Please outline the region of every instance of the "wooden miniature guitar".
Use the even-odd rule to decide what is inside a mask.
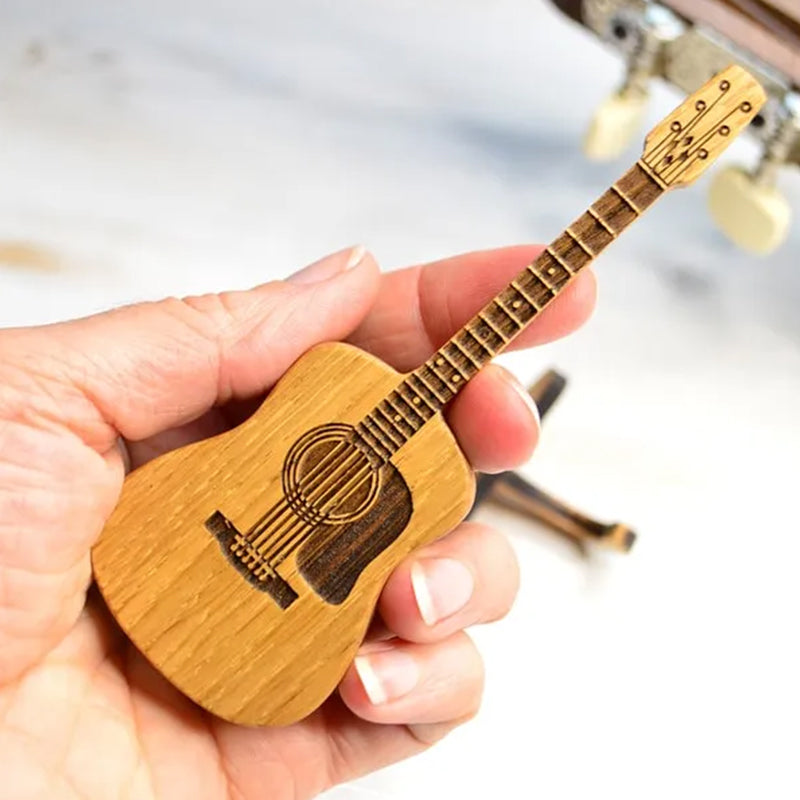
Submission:
[[[412,550],[448,532],[468,513],[474,492],[474,475],[442,417],[442,409],[489,360],[505,348],[583,269],[670,188],[693,182],[755,116],[765,97],[758,83],[745,71],[734,66],[711,81],[649,134],[643,158],[420,368],[403,376],[372,356],[340,342],[316,346],[295,363],[248,422],[225,434],[173,451],[134,471],[126,480],[120,500],[93,551],[94,577],[111,611],[134,644],[166,678],[203,708],[230,721],[255,725],[292,723],[316,709],[334,690],[363,639],[383,583],[395,565]]]

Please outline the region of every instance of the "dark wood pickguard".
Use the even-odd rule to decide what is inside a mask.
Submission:
[[[299,570],[310,587],[328,603],[338,605],[347,598],[360,574],[376,557],[398,538],[409,522],[413,509],[411,494],[402,476],[392,464],[382,467],[381,489],[374,503],[366,513],[355,521],[337,525],[323,525],[318,527],[300,549],[297,556]]]

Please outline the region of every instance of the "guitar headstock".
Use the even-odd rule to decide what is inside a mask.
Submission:
[[[648,169],[667,189],[691,184],[706,171],[743,129],[748,126],[767,99],[763,88],[747,71],[736,65],[732,65],[716,76],[703,87],[691,96],[648,135],[642,161]]]

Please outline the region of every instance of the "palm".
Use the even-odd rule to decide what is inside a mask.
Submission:
[[[237,727],[206,714],[164,681],[122,634],[93,590],[77,622],[58,643],[43,630],[47,654],[21,676],[0,689],[3,750],[17,754],[16,768],[26,773],[25,782],[59,796],[104,800],[115,796],[175,798],[178,785],[191,798],[263,797],[308,798],[364,769],[359,739],[365,741],[368,724],[355,718],[336,697],[315,714],[289,729],[258,731]],[[88,485],[97,488],[92,505],[83,508],[83,519],[63,520],[53,531],[53,551],[98,531],[116,498],[124,467],[117,451],[102,459],[68,430],[53,432],[26,425],[16,436],[25,439],[25,448],[5,448],[0,469],[5,475],[20,475],[17,483],[6,482],[5,490],[21,493],[32,484],[51,488],[42,498],[50,503],[54,491],[69,508],[78,508]],[[171,447],[228,426],[223,412],[213,410],[192,424],[151,438],[132,447],[138,463]],[[20,609],[35,607],[45,586],[84,580],[89,571],[88,554],[72,565],[23,586],[15,601]],[[265,764],[274,774],[274,794],[264,794]],[[47,508],[27,507],[26,512],[37,520],[48,514]],[[17,568],[36,577],[34,558]],[[13,522],[23,531],[27,522],[22,516]],[[402,736],[416,744],[408,729]]]
[[[277,730],[257,739],[258,758],[253,759],[253,738],[248,731],[209,717],[164,682],[120,634],[91,600],[78,624],[45,660],[0,693],[4,715],[3,750],[14,755],[15,768],[25,772],[24,785],[38,788],[43,796],[106,800],[110,797],[167,798],[292,797],[309,797],[353,774],[355,765],[338,761],[349,712],[334,699],[310,718],[288,730]],[[238,788],[261,785],[259,793]],[[5,776],[16,786],[15,775]]]

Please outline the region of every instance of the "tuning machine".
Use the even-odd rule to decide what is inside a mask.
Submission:
[[[757,254],[766,255],[778,248],[786,239],[791,225],[792,213],[790,204],[777,185],[777,177],[782,167],[800,158],[800,94],[789,92],[780,100],[773,97],[757,119],[756,130],[766,147],[759,166],[751,172],[736,166],[726,168],[717,173],[711,185],[709,200],[711,213],[718,226],[741,248]]]
[[[666,8],[655,4],[643,5],[637,4],[625,5],[599,2],[587,4],[587,18],[602,38],[620,51],[627,60],[626,75],[621,86],[599,108],[591,121],[584,140],[584,153],[593,160],[602,161],[617,159],[628,148],[642,128],[649,98],[649,88],[652,78],[661,74],[665,51],[668,44],[682,35],[686,26],[682,20]]]

